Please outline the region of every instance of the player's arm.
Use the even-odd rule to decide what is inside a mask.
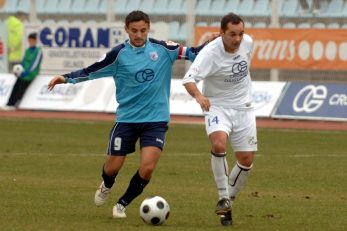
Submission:
[[[202,95],[202,94],[198,88],[195,82],[188,82],[184,84],[184,86],[189,94],[196,100],[204,111],[209,111],[209,109],[211,105],[209,99]]]
[[[85,68],[72,72],[62,75],[55,76],[50,82],[48,86],[48,90],[52,90],[56,84],[71,83],[75,84],[81,82],[104,77],[110,77],[115,75],[117,70],[117,66],[116,62],[117,58],[121,51],[124,47],[124,43],[116,47],[106,54],[97,62]]]
[[[202,52],[201,51],[183,78],[182,83],[186,89],[189,94],[194,97],[204,111],[208,111],[211,105],[209,99],[202,94],[198,88],[196,82],[203,80],[209,76],[213,74],[215,68],[214,63],[214,55],[211,53],[209,48],[205,48]]]
[[[187,60],[194,61],[196,57],[199,53],[207,44],[215,39],[221,35],[218,33],[210,33],[212,34],[208,35],[202,44],[196,47],[183,47],[180,50],[178,57],[178,59],[182,59],[182,57]]]

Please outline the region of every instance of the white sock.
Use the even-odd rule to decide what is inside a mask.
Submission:
[[[249,167],[243,166],[237,162],[230,173],[229,178],[229,197],[233,200],[244,185],[245,185],[249,175],[250,175],[250,171],[253,165],[253,164]]]
[[[217,187],[219,196],[219,199],[224,198],[229,198],[228,185],[228,166],[226,158],[226,153],[224,153],[219,155],[211,152],[211,163],[212,169]]]

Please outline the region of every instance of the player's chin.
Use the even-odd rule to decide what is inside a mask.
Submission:
[[[135,46],[139,47],[144,45],[145,41],[143,40],[135,40],[134,43]]]

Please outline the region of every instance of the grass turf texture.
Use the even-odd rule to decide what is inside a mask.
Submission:
[[[119,175],[110,200],[102,207],[95,207],[93,203],[94,192],[101,181],[101,169],[112,123],[74,121],[64,120],[0,119],[0,196],[0,230],[36,230],[127,230],[249,230],[316,230],[345,230],[347,226],[347,189],[346,178],[347,154],[346,148],[347,132],[341,132],[265,129],[258,129],[259,151],[255,159],[255,165],[247,185],[234,203],[234,224],[232,228],[222,227],[214,211],[217,200],[217,192],[211,171],[210,163],[209,144],[202,125],[171,125],[167,137],[165,150],[150,183],[142,194],[127,209],[128,219],[114,221],[111,217],[113,203],[124,193],[130,179],[138,167],[139,157],[137,153],[129,155]],[[169,219],[164,225],[156,227],[146,225],[139,216],[139,206],[143,199],[151,195],[161,195],[170,203],[171,211]],[[234,157],[229,149],[229,168],[233,167]]]

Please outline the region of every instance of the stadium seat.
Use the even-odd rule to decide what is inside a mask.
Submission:
[[[63,0],[65,1],[61,1],[58,3],[57,12],[59,14],[71,14],[72,12],[72,4],[73,4],[72,0]],[[76,1],[78,0],[74,0]]]
[[[206,22],[198,22],[197,21],[196,26],[203,27],[207,27],[208,25],[208,23]]]
[[[254,16],[270,16],[271,14],[271,6],[269,0],[256,0],[254,5],[253,12]]]
[[[49,18],[51,19],[47,19],[43,21],[44,26],[45,25],[50,24],[56,24],[57,22],[53,19]]]
[[[253,24],[253,28],[266,28],[267,26],[268,25],[264,22],[260,22],[262,21],[258,22],[257,22]]]
[[[208,26],[213,27],[218,27],[218,29],[221,25],[221,22],[220,21],[216,21],[209,24],[211,25]]]
[[[238,10],[235,12],[243,16],[251,16],[253,13],[254,4],[254,0],[242,0],[239,5]]]
[[[319,14],[319,16],[324,17],[340,17],[342,16],[342,12],[344,1],[345,0],[331,0],[328,5],[325,11]]]
[[[297,26],[297,28],[302,28],[300,29],[305,28],[311,28],[311,27],[310,23],[306,22],[302,23],[299,23]]]
[[[100,0],[87,0],[85,4],[85,12],[86,12],[90,14],[102,14],[102,12],[100,10]]]
[[[20,0],[18,3],[16,11],[20,11],[24,12],[29,13],[30,9],[30,1],[26,0]]]
[[[331,29],[339,29],[340,27],[339,23],[335,22],[333,22],[328,24],[327,23],[326,28]]]
[[[297,16],[299,4],[298,5],[298,0],[283,0],[280,9],[280,16],[291,17]]]
[[[168,9],[169,4],[169,0],[159,0],[159,1],[157,0],[154,5],[153,13],[157,14],[162,15],[167,13],[169,8]]]
[[[12,14],[16,12],[17,11],[17,7],[19,2],[19,0],[8,0],[6,1],[5,2],[4,6],[1,10],[0,8],[0,12],[2,12]]]
[[[185,22],[181,24],[179,29],[178,34],[179,41],[185,41],[187,37],[188,33],[188,29],[187,22]]]
[[[214,11],[211,10],[211,2],[213,1],[209,0],[198,0],[197,3],[195,10],[195,13],[198,15],[207,15],[205,16],[212,14],[210,13]]]
[[[153,14],[154,10],[154,5],[155,1],[153,0],[143,0],[140,5],[139,9],[149,14]]]
[[[173,21],[169,23],[169,36],[168,34],[169,39],[175,41],[175,40],[179,40],[178,33],[179,33],[179,29],[180,27],[179,22],[175,21]]]
[[[48,14],[54,14],[58,12],[58,8],[59,0],[46,0],[45,4],[44,2],[43,12],[41,13]]]
[[[79,19],[75,19],[77,20],[74,20],[70,23],[75,24],[83,24],[85,23],[81,20]]]
[[[36,0],[36,10],[38,14],[44,13],[44,9],[46,1],[47,0]]]
[[[341,14],[342,17],[347,17],[347,1],[345,1],[345,2],[342,9]]]
[[[225,10],[225,0],[213,0],[211,7],[211,14],[216,15],[217,15],[221,16],[225,14],[224,12]]]
[[[243,22],[245,23],[245,28],[252,28],[253,26],[251,22],[247,21]]]
[[[127,13],[128,13],[134,10],[139,10],[141,2],[141,0],[128,0],[128,4],[126,5],[126,9]]]
[[[239,6],[240,2],[240,0],[227,0],[225,4],[224,10],[224,14],[227,14],[231,12],[237,13],[237,10]]]
[[[283,24],[282,27],[287,29],[296,28],[296,24],[292,22],[287,22]]]
[[[86,0],[73,0],[73,1],[71,5],[71,13],[74,14],[85,14],[86,10]],[[62,1],[64,2],[67,0]]]
[[[167,14],[174,15],[180,15],[185,14],[186,11],[183,7],[183,0],[170,0],[168,7],[169,11],[168,10]],[[186,2],[185,0],[184,2]]]
[[[321,22],[316,22],[318,23],[313,23],[312,26],[312,28],[322,29],[327,27],[326,26],[325,24]]]
[[[129,0],[114,0],[113,4],[114,12],[117,14],[124,14],[129,13],[126,10],[127,5],[128,1]]]

